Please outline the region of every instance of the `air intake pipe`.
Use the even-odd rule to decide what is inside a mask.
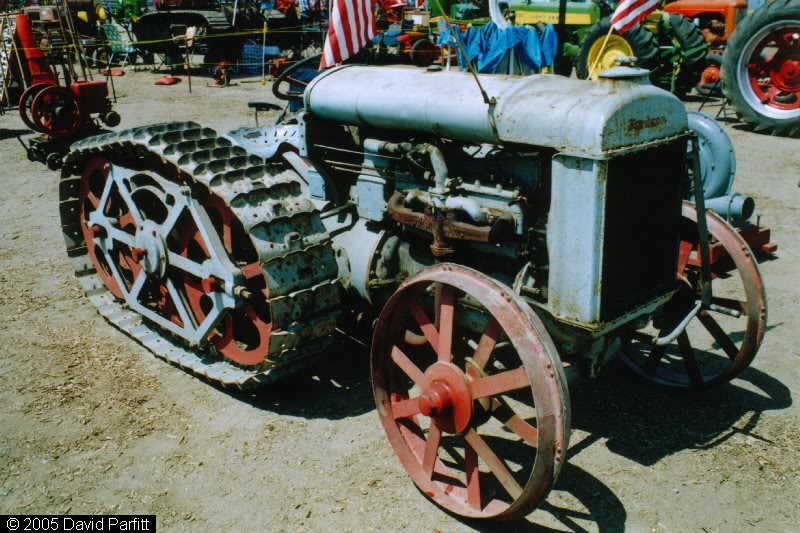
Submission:
[[[746,221],[753,215],[755,207],[755,202],[751,197],[747,197],[738,193],[734,193],[719,197],[705,200],[705,207],[711,209],[730,222],[739,223]]]

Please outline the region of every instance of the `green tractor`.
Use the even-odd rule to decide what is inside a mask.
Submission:
[[[610,17],[605,17],[593,24],[583,36],[576,64],[578,78],[596,78],[598,73],[617,64],[621,57],[632,56],[637,57],[637,65],[651,71],[651,82],[682,97],[697,85],[706,66],[706,56],[709,47],[701,30],[689,19],[679,14],[656,11],[642,24],[621,35],[614,31],[610,32]]]
[[[659,11],[650,15],[645,23],[622,35],[612,32],[607,41],[610,25],[610,17],[616,6],[616,1],[596,0],[566,2],[565,33],[563,53],[555,68],[556,73],[569,76],[575,68],[578,78],[596,77],[599,72],[615,65],[621,56],[635,56],[640,67],[653,71],[651,78],[654,84],[680,95],[684,94],[697,84],[703,71],[708,47],[702,32],[691,20],[681,15]],[[517,25],[558,24],[560,0],[475,0],[471,3],[447,3],[441,4],[452,19],[479,24],[501,17]],[[440,15],[439,11],[434,9],[432,15]],[[596,61],[597,66],[589,73]]]

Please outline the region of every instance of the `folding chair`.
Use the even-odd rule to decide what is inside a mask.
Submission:
[[[125,38],[123,38],[120,29],[124,29],[111,22],[107,22],[102,25],[102,29],[106,37],[111,52],[109,56],[109,63],[106,68],[110,68],[111,64],[122,58],[121,63],[121,68],[123,68],[129,63],[135,65],[139,52],[137,48],[130,41],[130,36],[125,30]]]

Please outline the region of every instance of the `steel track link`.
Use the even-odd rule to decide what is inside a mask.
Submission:
[[[302,195],[300,186],[287,166],[279,161],[266,161],[193,122],[172,122],[96,136],[74,143],[65,163],[60,180],[60,211],[67,252],[76,275],[90,300],[108,321],[146,347],[158,357],[222,386],[248,389],[264,385],[312,364],[330,341],[335,328],[341,295],[337,265],[330,239],[313,204]],[[192,348],[183,340],[163,330],[129,309],[105,288],[90,259],[80,226],[79,193],[83,162],[94,156],[103,156],[113,165],[135,164],[135,168],[148,170],[159,179],[179,180],[200,187],[222,199],[240,221],[252,240],[269,290],[269,303],[273,329],[268,357],[259,367],[241,367],[221,358],[208,343]]]

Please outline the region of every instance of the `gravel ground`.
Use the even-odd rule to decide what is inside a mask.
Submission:
[[[14,111],[0,119],[0,513],[156,513],[160,526],[170,530],[258,530],[279,531],[366,530],[461,531],[492,527],[456,519],[438,509],[415,489],[388,446],[373,407],[366,352],[361,348],[341,345],[330,351],[321,367],[252,396],[218,389],[162,362],[104,322],[81,292],[65,257],[59,225],[57,175],[28,160],[14,136],[30,137]],[[621,368],[612,367],[598,380],[571,389],[574,428],[568,462],[545,505],[513,528],[566,531],[796,531],[800,516],[800,410],[792,400],[800,393],[800,349],[797,342],[800,320],[798,177],[800,173],[800,141],[753,134],[726,123],[738,154],[737,191],[754,196],[764,224],[770,226],[779,248],[777,259],[761,264],[770,302],[769,330],[756,362],[737,381],[695,398],[673,395],[645,386]],[[154,74],[130,72],[115,81],[124,128],[167,120],[194,120],[222,131],[254,122],[245,105],[248,100],[267,100],[268,89],[255,82],[222,89],[208,87],[204,78],[195,79],[192,95],[185,83],[172,87],[154,87]]]

